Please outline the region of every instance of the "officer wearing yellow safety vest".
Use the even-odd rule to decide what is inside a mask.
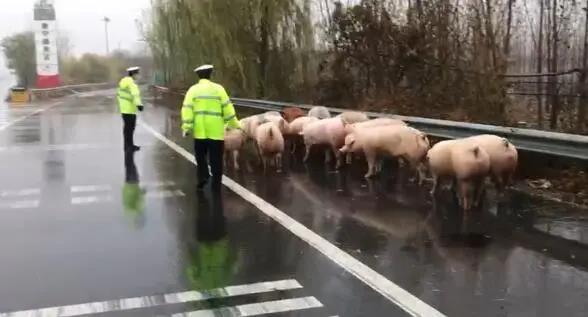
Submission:
[[[136,124],[136,116],[137,110],[143,111],[143,107],[139,88],[135,81],[138,79],[140,68],[138,67],[131,67],[127,69],[128,75],[120,80],[117,94],[117,98],[124,125],[123,129],[124,145],[124,151],[137,151],[141,148],[134,144],[134,137],[133,137]]]
[[[213,65],[202,65],[194,70],[200,78],[198,83],[192,86],[186,94],[181,111],[182,123],[182,129],[185,136],[192,133],[195,140],[194,144],[198,175],[197,190],[202,190],[210,178],[208,168],[209,162],[212,175],[212,191],[220,191],[223,167],[224,141],[224,135],[225,125],[235,128],[241,128],[232,103],[225,89],[220,85],[215,83],[210,80],[213,70]]]

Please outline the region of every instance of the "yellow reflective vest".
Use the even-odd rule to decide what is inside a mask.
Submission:
[[[117,98],[121,114],[137,114],[137,106],[142,104],[139,87],[134,81],[132,77],[128,76],[120,80],[117,94]]]
[[[186,94],[181,111],[182,123],[182,127],[183,131],[188,132],[192,131],[195,139],[201,139],[224,140],[224,130],[226,125],[232,128],[241,128],[233,106],[224,88],[220,85],[206,79],[201,79],[199,82],[191,87]]]

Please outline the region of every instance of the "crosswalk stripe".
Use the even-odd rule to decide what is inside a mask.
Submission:
[[[282,291],[303,288],[295,279],[293,279],[268,282],[262,282],[243,285],[231,286],[211,290],[202,292],[194,291],[181,292],[170,294],[139,297],[115,300],[89,303],[75,305],[61,306],[32,310],[28,310],[5,313],[0,313],[0,317],[19,317],[42,316],[62,317],[77,316],[135,309],[148,308],[156,306],[175,304],[218,298],[224,298],[277,291]]]
[[[79,186],[71,186],[70,191],[73,193],[94,192],[103,191],[108,191],[112,189],[112,186],[108,185],[81,185]]]
[[[315,297],[306,297],[300,298],[288,299],[241,305],[210,310],[203,310],[185,313],[175,314],[171,317],[199,317],[222,316],[243,317],[250,316],[254,316],[303,310],[324,307]]]
[[[174,186],[177,184],[173,181],[149,181],[145,182],[141,182],[140,184],[145,187],[167,187]]]
[[[42,191],[38,188],[27,188],[29,189],[11,190],[0,191],[0,197],[9,197],[22,196],[26,196],[39,195]]]
[[[159,199],[175,197],[184,197],[185,195],[184,191],[178,190],[163,190],[159,191],[147,192],[145,196],[147,198],[159,198]]]
[[[262,212],[280,224],[295,235],[320,252],[351,274],[401,308],[411,316],[446,317],[444,314],[393,282],[327,240],[255,194],[228,177],[223,175],[222,184],[257,208]],[[196,164],[195,156],[151,127],[144,121],[140,119],[139,124],[157,138],[190,162]]]
[[[82,205],[96,203],[106,201],[112,201],[112,196],[108,195],[98,195],[94,196],[88,196],[72,197],[71,200],[71,204],[76,205]]]
[[[0,209],[8,208],[9,209],[29,209],[38,208],[40,204],[40,200],[24,200],[20,201],[8,202],[0,203]]]

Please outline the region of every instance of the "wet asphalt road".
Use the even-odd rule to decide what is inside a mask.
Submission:
[[[136,310],[117,311],[115,304],[103,316],[155,316],[288,299],[313,297],[321,306],[306,309],[301,305],[275,316],[409,316],[405,312],[228,189],[219,197],[194,193],[195,166],[143,128],[137,129],[136,140],[143,148],[137,154],[125,156],[122,150],[120,119],[110,97],[83,97],[70,97],[57,104],[50,102],[26,107],[0,107],[0,127],[40,108],[54,107],[8,126],[0,132],[0,282],[0,313],[173,293],[189,290],[201,291],[233,285],[247,285],[264,281],[295,280],[301,287],[195,302],[145,304]],[[536,200],[513,192],[498,200],[490,193],[483,210],[464,218],[448,194],[433,203],[426,191],[407,181],[408,175],[389,176],[369,183],[362,179],[361,167],[335,173],[314,162],[307,166],[288,158],[284,172],[263,174],[255,164],[239,172],[228,171],[226,175],[447,316],[586,316],[588,312],[588,255],[586,225],[570,207]],[[190,142],[179,137],[177,115],[163,107],[151,107],[141,116],[146,123],[189,150]]]

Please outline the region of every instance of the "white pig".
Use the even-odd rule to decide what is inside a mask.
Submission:
[[[239,165],[238,161],[239,157],[239,153],[245,142],[246,136],[243,130],[239,129],[226,129],[225,132],[224,139],[225,165],[228,166],[228,161],[232,156],[234,169],[239,171]]]
[[[358,129],[376,127],[380,126],[395,125],[407,125],[404,121],[398,119],[386,118],[377,118],[370,120],[356,123],[352,124],[345,124],[345,130],[346,134],[351,133]]]
[[[321,120],[310,123],[304,126],[301,135],[303,135],[306,150],[304,160],[306,162],[309,156],[311,147],[314,145],[326,145],[330,147],[325,154],[325,162],[329,162],[331,151],[335,154],[337,161],[336,168],[340,168],[342,164],[341,160],[341,156],[338,150],[344,143],[345,136],[343,122],[341,118],[336,117]]]
[[[313,117],[315,117],[319,119],[324,119],[331,118],[331,115],[329,111],[326,107],[320,106],[315,106],[308,112],[308,116]]]
[[[343,119],[344,123],[348,124],[352,124],[362,122],[368,121],[369,117],[365,114],[363,112],[353,111],[346,111],[337,116]]]
[[[284,136],[289,138],[291,142],[291,148],[290,150],[293,154],[296,150],[296,145],[299,140],[301,133],[305,125],[320,120],[314,117],[303,116],[295,119],[289,123],[287,132]]]
[[[418,130],[407,126],[399,125],[390,125],[361,129],[345,136],[345,145],[339,150],[343,153],[353,153],[362,152],[365,154],[368,165],[368,171],[365,176],[367,178],[374,176],[376,172],[378,157],[385,156],[389,156],[403,159],[419,172],[418,177],[419,184],[423,178],[421,164],[424,160],[429,149],[429,141],[425,134]]]
[[[518,153],[516,147],[510,143],[507,139],[494,135],[485,134],[466,138],[474,142],[482,148],[489,154],[490,160],[492,178],[496,186],[499,191],[512,182],[512,178],[517,166],[518,160]]]
[[[345,134],[347,135],[359,129],[375,127],[393,125],[407,125],[402,121],[397,119],[387,118],[378,118],[370,120],[356,123],[351,124],[345,123],[344,130],[345,128]],[[346,160],[347,164],[352,164],[352,153],[347,153]]]
[[[289,130],[287,134],[295,135],[299,135],[302,131],[305,125],[306,125],[313,122],[319,121],[319,119],[315,117],[304,116],[294,119],[289,125]]]
[[[282,154],[284,150],[284,139],[279,127],[272,121],[261,124],[256,131],[256,141],[259,153],[262,159],[264,171],[267,171],[268,164],[273,160],[278,171],[281,169],[282,162]]]
[[[289,125],[287,121],[282,117],[280,113],[271,111],[273,112],[268,112],[263,115],[263,123],[268,122],[274,122],[278,127],[283,135],[288,133],[289,127]]]
[[[490,159],[488,153],[474,142],[465,139],[442,141],[434,145],[429,151],[427,155],[427,162],[430,170],[433,176],[433,187],[430,194],[435,194],[441,181],[448,178],[457,181],[458,189],[458,196],[460,203],[464,210],[469,210],[475,203],[478,192],[482,190],[483,182],[490,170]]]
[[[263,116],[264,115],[252,115],[254,116],[247,117],[240,120],[240,124],[247,137],[250,139],[255,140],[256,136],[256,130],[258,126],[265,122]]]

